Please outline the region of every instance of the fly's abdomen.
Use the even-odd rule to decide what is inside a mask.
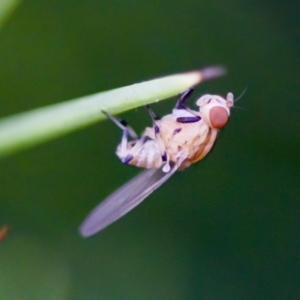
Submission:
[[[152,140],[149,140],[145,142],[145,143],[133,157],[128,163],[128,164],[143,168],[149,169],[156,168],[156,169],[161,167],[163,163],[162,160],[159,147],[156,141]],[[127,150],[128,152],[133,148],[136,143],[136,141],[130,141],[127,146]],[[124,158],[121,155],[121,145],[119,145],[117,149],[116,153],[121,160]]]

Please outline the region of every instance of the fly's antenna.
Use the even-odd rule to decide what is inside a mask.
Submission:
[[[242,98],[245,94],[248,88],[247,86],[242,92],[234,101],[235,102],[236,102]]]
[[[242,98],[245,94],[248,88],[247,86],[242,92],[234,101],[234,106],[233,104],[232,108],[244,109],[242,108],[244,107],[236,106],[236,102]]]

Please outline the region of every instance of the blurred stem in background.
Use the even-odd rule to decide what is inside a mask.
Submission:
[[[0,28],[2,27],[5,22],[11,14],[16,8],[19,5],[20,1],[18,0],[0,0]]]

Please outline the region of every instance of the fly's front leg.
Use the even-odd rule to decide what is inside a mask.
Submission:
[[[169,158],[166,152],[165,146],[163,142],[163,140],[161,136],[160,129],[157,123],[158,118],[148,104],[146,107],[149,113],[153,123],[154,132],[155,136],[155,139],[159,147],[161,155],[161,158],[162,160],[165,164],[163,168],[163,171],[166,173],[170,171],[170,167]]]
[[[128,164],[133,158],[140,150],[146,141],[147,141],[148,137],[144,136],[142,136],[138,141],[138,137],[135,131],[129,126],[127,124],[124,120],[120,120],[110,115],[106,112],[102,111],[105,115],[117,125],[123,132],[121,143],[121,147],[120,156],[123,163]],[[128,151],[128,136],[129,136],[137,141],[134,146],[130,149]]]
[[[183,110],[189,113],[185,116],[181,116],[176,119],[177,122],[182,123],[192,123],[197,122],[201,120],[201,117],[199,116],[193,111],[186,106],[185,103],[195,89],[191,88],[187,90],[180,95],[178,100],[175,106],[175,110]]]
[[[179,95],[179,97],[175,106],[175,109],[185,109],[187,108],[185,104],[185,103],[192,93],[193,93],[194,89],[195,88],[190,88],[184,92],[183,93]]]

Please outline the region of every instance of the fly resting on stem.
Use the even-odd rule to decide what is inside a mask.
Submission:
[[[153,126],[147,127],[139,139],[132,128],[125,123],[103,111],[103,113],[117,125],[123,132],[122,139],[117,149],[116,153],[123,163],[147,169],[118,189],[97,206],[87,217],[82,224],[79,229],[82,236],[86,237],[90,236],[103,229],[127,213],[140,203],[156,189],[171,177],[175,171],[184,169],[203,158],[209,153],[213,146],[217,136],[218,131],[226,125],[229,119],[230,113],[230,109],[233,105],[234,101],[234,97],[232,93],[228,93],[225,98],[218,95],[211,95],[207,94],[201,97],[196,101],[196,105],[199,106],[199,111],[192,110],[185,105],[186,101],[193,91],[192,87],[179,96],[179,98],[172,112],[159,120],[149,105],[146,106],[152,120]],[[206,79],[216,77],[221,74],[215,74]],[[129,136],[134,140],[128,141]],[[208,71],[209,69],[204,69],[204,73]]]

